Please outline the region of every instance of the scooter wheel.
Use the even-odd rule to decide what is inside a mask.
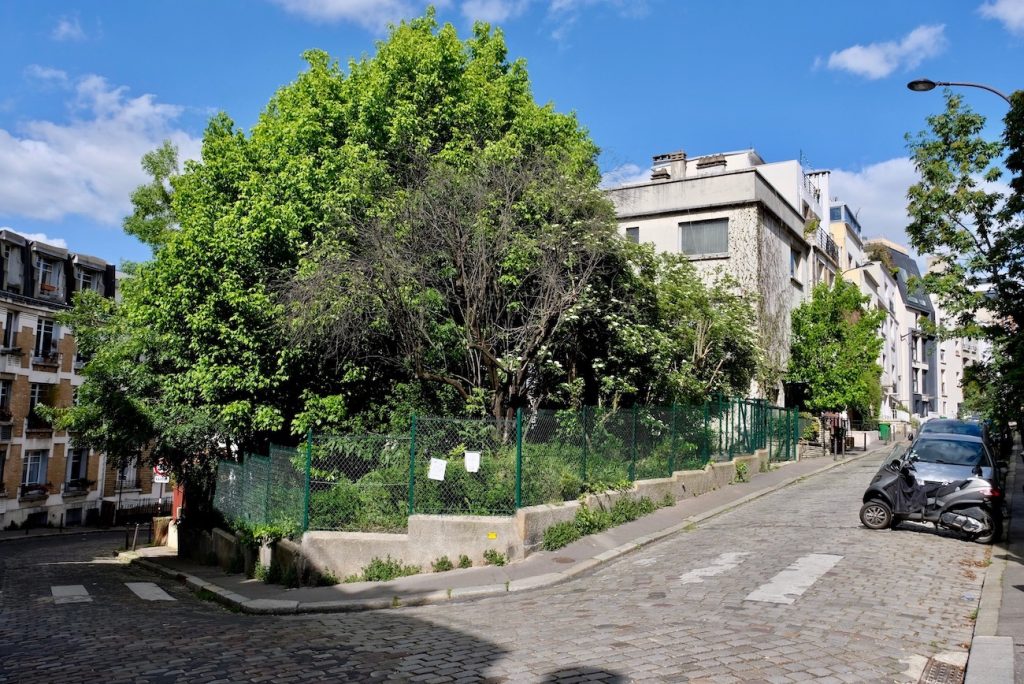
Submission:
[[[860,519],[863,525],[870,529],[886,529],[892,526],[893,520],[893,516],[892,511],[888,504],[876,498],[865,503],[860,510]]]
[[[990,531],[988,534],[975,536],[971,539],[975,542],[982,544],[991,544],[1001,540],[1003,531],[1001,518],[989,516]]]

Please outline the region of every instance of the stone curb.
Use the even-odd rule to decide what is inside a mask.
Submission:
[[[105,529],[83,529],[65,528],[73,531],[57,532],[41,534],[33,534],[14,536],[0,537],[0,543],[15,542],[19,542],[49,538],[64,538],[77,535],[95,534],[117,532],[123,533],[126,528],[120,528],[113,527]]]
[[[997,637],[1003,590],[1003,577],[1006,566],[1006,557],[995,557],[997,548],[1005,556],[1009,551],[1009,542],[1001,540],[993,546],[992,562],[985,575],[971,646],[968,655],[965,684],[1011,684],[1014,680],[1014,645],[1012,637]],[[1018,450],[1014,450],[1009,457],[1014,466],[1008,476],[1004,486],[1007,510],[1011,512],[1016,478]],[[1007,541],[1013,520],[1011,515],[1004,531]]]
[[[202,579],[127,553],[118,555],[124,560],[151,570],[185,584],[196,593],[205,592],[209,598],[231,609],[246,613],[283,615],[301,613],[351,612],[442,603],[499,595],[553,586],[585,574],[610,561],[702,522],[803,480],[872,455],[890,445],[886,444],[856,455],[848,456],[807,473],[791,477],[765,489],[746,495],[737,500],[689,517],[671,527],[638,538],[590,558],[584,559],[563,571],[524,578],[503,583],[400,595],[396,593],[392,598],[348,599],[334,601],[304,602],[264,599],[254,600],[229,591]]]

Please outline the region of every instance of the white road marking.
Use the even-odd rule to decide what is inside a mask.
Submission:
[[[84,585],[56,585],[51,587],[51,591],[55,604],[89,602],[93,601]]]
[[[722,554],[715,559],[710,566],[694,569],[685,574],[680,577],[680,583],[685,584],[702,583],[706,577],[713,577],[732,569],[736,567],[743,561],[743,557],[750,555],[748,552],[728,552]]]
[[[634,566],[645,567],[650,566],[656,564],[660,558],[657,556],[654,557],[641,559],[634,561]]]
[[[124,583],[128,588],[138,596],[144,600],[151,601],[175,601],[176,599],[172,597],[154,583],[148,582]]]
[[[842,559],[842,556],[829,554],[810,554],[800,558],[787,568],[776,575],[768,582],[749,594],[745,600],[785,604],[791,604]]]

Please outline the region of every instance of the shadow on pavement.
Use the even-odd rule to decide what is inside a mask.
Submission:
[[[550,673],[542,680],[542,684],[559,684],[571,682],[600,682],[610,684],[623,684],[628,680],[620,674],[606,670],[587,667],[561,669]]]

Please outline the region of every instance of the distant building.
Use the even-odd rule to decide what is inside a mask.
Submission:
[[[69,308],[74,293],[88,289],[112,298],[117,295],[117,275],[114,266],[100,259],[29,239],[10,230],[0,230],[0,279],[0,316],[2,343],[0,350],[0,529],[15,525],[76,525],[98,515],[103,494],[111,495],[117,487],[137,496],[150,481],[146,473],[109,471],[103,455],[74,445],[73,438],[34,413],[35,405],[68,406],[74,401],[75,390],[84,380],[78,373],[86,361],[78,354],[72,333],[56,321],[56,314]]]
[[[815,282],[831,282],[839,264],[839,249],[826,227],[829,172],[806,172],[797,161],[766,163],[753,149],[689,158],[683,151],[655,156],[650,180],[608,189],[607,193],[616,208],[620,230],[629,240],[653,244],[658,251],[687,254],[703,278],[711,280],[718,271],[732,275],[746,291],[759,294],[757,314],[759,331],[771,364],[784,373],[789,359],[792,310],[808,297]],[[779,402],[783,388],[752,388],[754,394]]]

